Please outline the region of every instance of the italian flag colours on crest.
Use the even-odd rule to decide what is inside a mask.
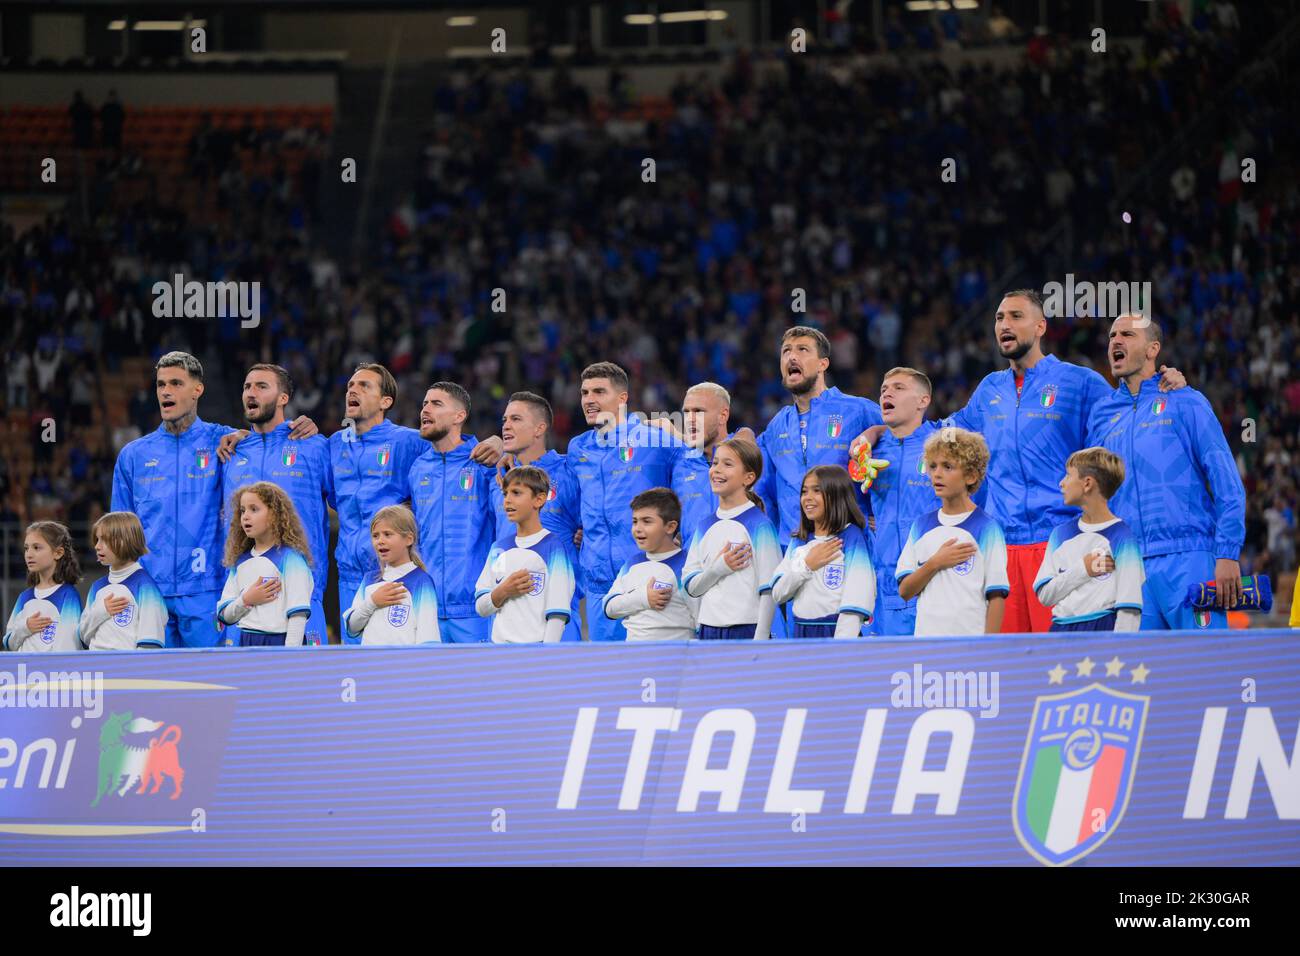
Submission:
[[[1038,751],[1027,799],[1026,814],[1031,829],[1040,842],[1054,853],[1063,854],[1110,827],[1126,757],[1125,748],[1105,744],[1096,760],[1088,767],[1074,769],[1063,764],[1061,746],[1047,746]]]

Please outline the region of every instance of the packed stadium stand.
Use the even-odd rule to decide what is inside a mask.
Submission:
[[[733,392],[736,423],[760,428],[786,399],[775,362],[782,330],[796,321],[821,327],[832,341],[834,381],[847,391],[874,396],[883,370],[902,363],[930,371],[939,415],[959,409],[981,377],[998,366],[989,321],[1001,291],[1085,274],[1096,281],[1149,275],[1167,335],[1163,356],[1212,400],[1250,493],[1243,571],[1272,573],[1284,616],[1296,564],[1300,413],[1300,197],[1296,185],[1297,128],[1287,120],[1300,31],[1296,20],[1260,9],[1248,29],[1206,7],[1184,21],[1172,4],[1138,36],[1098,58],[1081,41],[1038,35],[1013,41],[999,60],[938,46],[943,24],[907,31],[893,22],[878,46],[792,56],[782,48],[735,48],[722,63],[683,63],[666,94],[638,93],[636,64],[604,67],[604,85],[578,81],[568,66],[442,62],[406,67],[386,115],[385,175],[371,187],[369,220],[339,208],[338,166],[376,117],[358,110],[343,70],[339,106],[159,106],[124,101],[120,146],[107,144],[100,106],[9,105],[0,109],[0,190],[67,200],[0,231],[0,333],[6,368],[0,465],[0,528],[50,516],[82,528],[105,510],[116,450],[157,424],[150,374],[155,356],[175,347],[194,352],[209,372],[201,416],[236,425],[242,370],[257,360],[286,365],[298,385],[293,407],[329,433],[340,427],[343,384],[358,361],[384,362],[400,381],[395,421],[415,425],[418,397],[429,382],[452,377],[472,393],[474,432],[494,432],[506,396],[519,387],[537,389],[555,405],[558,443],[581,431],[577,376],[588,362],[614,358],[633,376],[632,407],[649,412],[676,409],[688,384],[712,379]],[[186,321],[181,334],[150,320],[151,285],[179,270],[204,279],[261,279],[264,317],[258,336],[239,330],[238,319]],[[1105,373],[1105,321],[1084,317],[1050,322],[1050,350]],[[48,190],[39,183],[38,154],[57,158],[60,181]],[[1242,191],[1241,160],[1256,162],[1259,185]],[[956,159],[957,181],[934,187],[944,159]],[[68,425],[55,443],[41,438],[48,418]],[[793,290],[806,290],[806,315],[792,312]],[[496,288],[506,290],[507,312],[491,309]],[[20,571],[10,537],[6,578]],[[655,182],[643,180],[643,158],[655,159]]]

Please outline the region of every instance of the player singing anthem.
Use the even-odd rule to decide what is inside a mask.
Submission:
[[[1232,608],[1241,597],[1240,554],[1245,538],[1245,489],[1223,431],[1207,399],[1196,389],[1185,388],[1167,393],[1161,392],[1155,363],[1162,345],[1162,328],[1151,319],[1129,315],[1112,322],[1108,349],[1111,370],[1121,384],[1093,409],[1090,430],[1102,446],[1121,457],[1128,477],[1111,500],[1111,509],[1127,524],[1139,541],[1146,573],[1142,604],[1142,629],[1226,628],[1226,609]],[[1219,611],[1197,611],[1184,604],[1189,584],[1214,580]]]
[[[217,452],[223,437],[234,433],[230,427],[207,422],[198,417],[198,402],[204,391],[202,364],[193,355],[175,350],[160,357],[156,367],[156,389],[162,423],[157,430],[127,444],[118,456],[113,476],[112,509],[138,515],[149,550],[139,560],[166,599],[166,642],[168,647],[212,647],[219,641],[214,612],[223,581],[222,474]],[[300,437],[315,433],[315,426],[307,418],[294,422]]]
[[[624,641],[626,634],[622,620],[613,620],[598,611],[621,566],[636,556],[628,504],[636,495],[653,487],[670,487],[686,447],[679,438],[661,429],[649,427],[639,416],[627,413],[628,376],[617,364],[602,362],[587,367],[582,373],[581,392],[583,412],[590,429],[569,441],[567,463],[578,484],[583,534],[580,558],[586,595],[589,638],[594,641]]]
[[[1091,444],[1087,425],[1093,408],[1111,389],[1099,373],[1043,353],[1042,345],[1047,326],[1040,295],[1032,289],[1018,289],[1004,295],[994,316],[994,333],[1000,355],[1010,363],[1007,369],[987,375],[977,386],[965,408],[940,423],[980,433],[989,447],[986,511],[1005,533],[1010,591],[1002,621],[1003,632],[1046,632],[1051,626],[1051,612],[1039,602],[1032,588],[1052,529],[1064,521],[1077,518],[1080,510],[1063,504],[1058,486],[1070,454]],[[1186,384],[1179,371],[1169,368],[1160,388],[1176,388]]]
[[[383,507],[401,503],[407,498],[406,477],[413,463],[428,447],[418,431],[387,421],[386,415],[396,402],[397,384],[391,373],[382,365],[367,363],[359,364],[348,382],[345,400],[345,427],[328,438],[334,494],[330,504],[338,514],[339,528],[335,556],[337,567],[341,617],[345,616],[349,599],[360,587],[367,574],[378,569],[369,531],[371,518]],[[349,634],[344,621],[340,631],[343,643],[358,644],[361,638]]]
[[[240,488],[264,480],[285,490],[303,526],[308,544],[307,552],[313,572],[313,589],[302,644],[315,646],[329,643],[322,601],[328,576],[329,517],[327,503],[333,496],[329,443],[325,436],[315,435],[301,440],[291,437],[292,426],[286,419],[286,409],[294,393],[294,384],[286,369],[278,365],[258,364],[251,366],[243,383],[242,400],[245,418],[251,430],[234,448],[232,456],[222,467],[224,526],[231,527],[233,494]],[[238,645],[238,627],[228,626],[223,643]]]
[[[546,473],[550,482],[548,497],[540,515],[542,525],[556,535],[568,547],[571,564],[580,571],[576,537],[581,525],[580,503],[575,480],[568,468],[566,456],[548,447],[548,436],[554,419],[550,402],[534,392],[523,391],[512,394],[502,416],[501,440],[505,454],[497,466],[497,474],[488,486],[495,520],[494,540],[513,534],[513,526],[505,511],[501,480],[505,471],[517,465],[534,465]],[[579,572],[571,616],[563,640],[581,641],[581,624],[578,604],[583,594],[582,580]]]
[[[428,388],[421,408],[420,433],[426,448],[410,467],[405,484],[420,533],[419,554],[432,579],[438,598],[439,628],[444,643],[482,643],[490,639],[491,624],[478,615],[475,605],[476,578],[493,543],[494,525],[490,496],[496,475],[495,470],[472,459],[478,440],[461,432],[470,410],[470,396],[461,385],[451,382],[438,382]]]
[[[868,428],[883,422],[879,405],[872,400],[846,394],[826,384],[825,377],[830,365],[830,345],[825,335],[815,328],[798,326],[787,329],[783,336],[780,358],[783,385],[789,390],[794,402],[780,409],[757,440],[764,456],[764,474],[757,490],[765,502],[768,518],[776,525],[782,550],[787,547],[801,520],[800,496],[803,479],[810,468],[823,464],[845,466],[852,439]]]
[[[934,513],[941,505],[927,471],[924,456],[925,443],[940,427],[924,418],[932,397],[931,382],[925,374],[915,369],[900,367],[887,371],[881,384],[880,403],[886,429],[872,447],[871,456],[889,463],[874,479],[869,489],[869,498],[875,524],[872,545],[878,585],[876,612],[872,633],[885,636],[912,635],[916,619],[916,599],[904,600],[899,594],[895,569],[913,524],[921,516]]]

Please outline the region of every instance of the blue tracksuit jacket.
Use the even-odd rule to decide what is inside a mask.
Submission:
[[[182,435],[172,435],[161,424],[157,430],[127,444],[120,453],[114,468],[112,510],[133,512],[140,518],[149,552],[139,560],[165,598],[221,590],[226,573],[221,564],[225,538],[221,520],[222,469],[217,456],[218,443],[233,428],[196,419]]]
[[[1203,394],[1189,387],[1162,394],[1155,375],[1142,383],[1135,397],[1123,383],[1094,408],[1089,431],[1094,441],[1119,455],[1125,463],[1126,478],[1110,502],[1111,511],[1123,519],[1141,543],[1143,558],[1190,551],[1210,551],[1216,559],[1239,560],[1245,536],[1245,489],[1220,424]]]

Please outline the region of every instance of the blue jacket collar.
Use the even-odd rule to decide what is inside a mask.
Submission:
[[[894,444],[900,444],[905,441],[917,438],[923,438],[931,431],[936,430],[939,426],[935,421],[927,419],[923,419],[919,426],[912,432],[908,435],[900,439],[894,436],[892,432],[887,428],[881,437],[880,442],[888,441]]]
[[[1025,379],[1026,383],[1032,378],[1048,372],[1060,364],[1060,360],[1053,354],[1046,354],[1032,367],[1026,370]],[[1008,367],[1005,371],[1005,375],[1014,388],[1015,372],[1014,368]]]
[[[468,461],[471,451],[478,443],[476,437],[471,435],[463,435],[461,443],[446,453],[439,453],[434,445],[430,442],[427,453],[436,459],[440,458],[449,463]]]
[[[253,430],[239,443],[241,446],[247,443],[251,444],[260,440],[273,440],[280,442],[287,440],[292,428],[291,424],[287,421],[277,426],[270,432],[263,435]]]
[[[195,419],[191,426],[179,435],[174,435],[166,429],[165,424],[161,422],[155,432],[155,434],[181,439],[195,434],[201,426],[205,426],[208,424],[196,415]]]
[[[1120,381],[1114,393],[1116,397],[1120,397],[1128,401],[1132,401],[1137,397],[1152,394],[1159,391],[1160,373],[1155,373],[1142,381],[1136,396],[1130,391],[1126,383]]]

